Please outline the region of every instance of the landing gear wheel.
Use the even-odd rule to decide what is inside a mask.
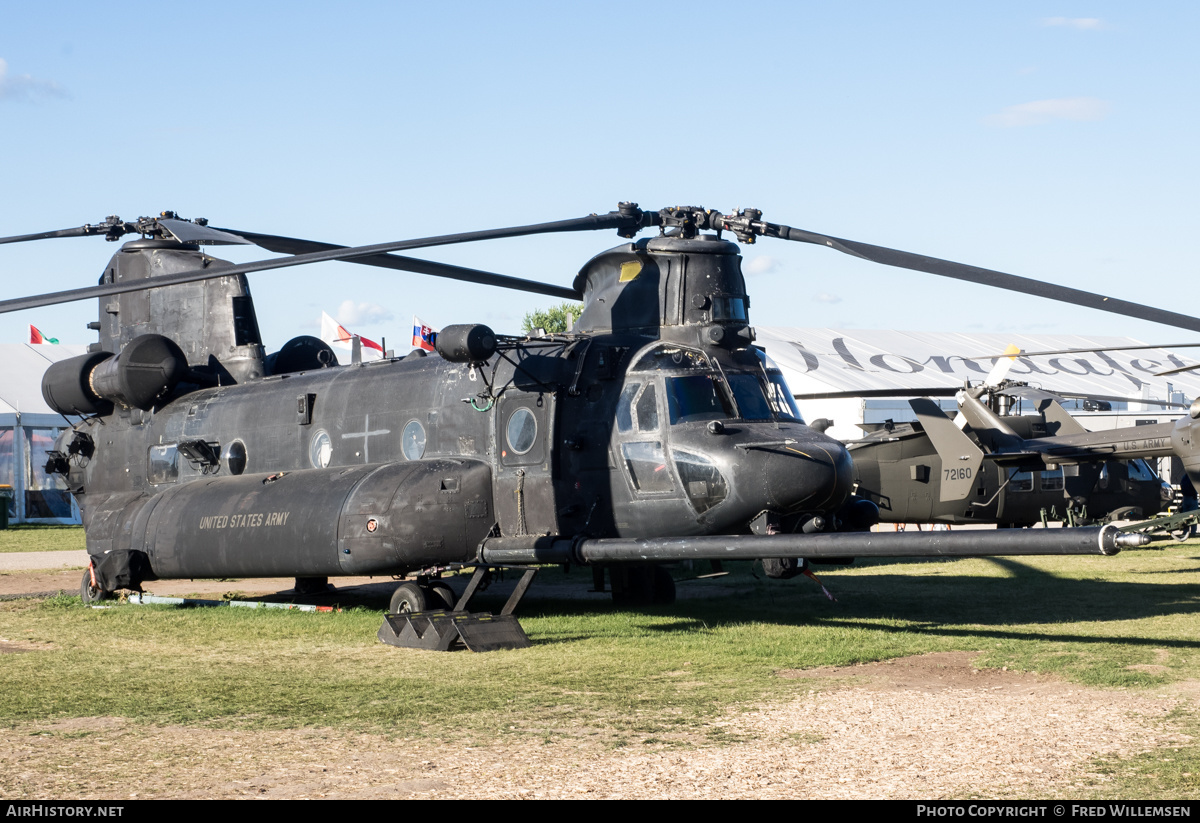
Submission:
[[[669,572],[660,566],[630,566],[626,567],[614,566],[610,570],[613,581],[613,602],[619,606],[669,605],[675,601],[675,584]]]
[[[85,569],[82,577],[80,593],[82,601],[84,605],[90,605],[111,599],[112,593],[92,585],[91,574],[91,569]]]
[[[661,566],[655,566],[653,570],[652,595],[652,602],[656,605],[669,605],[674,603],[676,598],[676,589],[674,581],[669,571]]]
[[[405,582],[398,586],[392,596],[389,605],[389,613],[400,614],[426,611],[427,605],[426,591],[413,582]]]
[[[443,609],[449,611],[454,609],[458,598],[451,587],[446,583],[440,580],[434,580],[427,585],[427,607],[431,609]]]

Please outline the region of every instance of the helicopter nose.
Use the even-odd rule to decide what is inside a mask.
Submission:
[[[812,438],[788,438],[793,441],[761,446],[747,443],[744,447],[752,456],[749,463],[766,508],[780,512],[831,512],[837,510],[850,495],[853,485],[853,470],[851,458],[841,443],[813,432]]]

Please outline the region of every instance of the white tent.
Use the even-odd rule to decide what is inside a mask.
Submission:
[[[41,395],[41,379],[47,367],[53,362],[86,353],[86,345],[23,344],[0,344],[0,483],[12,486],[13,496],[9,503],[9,522],[62,523],[79,523],[79,511],[60,476],[45,474],[47,455],[61,430],[69,426],[68,421],[47,406]]]
[[[965,382],[982,383],[995,360],[970,358],[999,355],[1012,343],[1027,352],[1145,345],[1131,338],[1067,335],[1037,335],[756,327],[757,342],[780,367],[792,391],[798,394],[910,391],[906,396],[921,396],[924,389],[961,387]],[[1186,403],[1200,395],[1200,370],[1156,378],[1156,372],[1195,362],[1200,350],[1155,349],[1131,351],[1097,351],[1046,357],[1018,357],[1008,377],[1046,390]],[[856,395],[843,399],[797,400],[806,421],[824,417],[836,422],[828,433],[845,441],[862,436],[858,423],[879,423],[890,417],[898,421],[914,419],[905,399]],[[1174,419],[1184,413],[1145,403],[1113,403],[1108,415],[1089,414],[1072,407],[1071,412],[1085,415],[1084,425],[1092,430]],[[946,398],[945,406],[953,409],[953,399]]]

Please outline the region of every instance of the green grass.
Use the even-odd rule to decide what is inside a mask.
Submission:
[[[1200,796],[1200,773],[1196,770],[1200,761],[1200,744],[1181,744],[1177,743],[1160,747],[1150,752],[1139,754],[1127,760],[1101,758],[1096,762],[1093,770],[1104,777],[1105,783],[1097,783],[1084,793],[1084,797],[1111,799],[1142,800],[1149,798],[1195,798]],[[1200,720],[1195,714],[1180,711],[1173,719],[1178,731],[1200,741]]]
[[[85,550],[85,538],[82,526],[20,524],[0,531],[0,553],[17,552]]]
[[[706,721],[732,708],[806,693],[813,682],[777,676],[780,670],[858,663],[936,651],[982,651],[976,665],[1049,673],[1088,686],[1142,690],[1200,679],[1200,546],[1167,544],[1165,549],[1099,557],[892,562],[870,561],[849,568],[816,568],[839,602],[829,603],[809,580],[756,580],[744,566],[732,578],[744,587],[736,593],[680,600],[673,606],[615,612],[608,602],[540,597],[536,583],[520,612],[532,649],[482,654],[398,650],[376,641],[382,611],[358,608],[338,614],[130,606],[85,610],[74,597],[0,602],[0,637],[44,651],[3,656],[0,728],[60,717],[121,716],[143,723],[258,728],[328,727],[401,736],[431,733],[493,739],[514,735],[597,734],[612,745],[677,744],[685,738],[719,746],[734,736],[709,731]],[[1144,757],[1101,763],[1113,776],[1098,792],[1161,797],[1194,796],[1200,768],[1200,747],[1176,743]],[[1181,714],[1178,728],[1200,739],[1200,720]],[[591,581],[586,569],[570,576],[584,590]],[[696,580],[680,587],[700,590],[710,584]]]

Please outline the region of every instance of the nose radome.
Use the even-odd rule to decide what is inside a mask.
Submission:
[[[810,511],[832,512],[840,507],[849,496],[853,485],[852,461],[846,449],[839,442],[826,438],[819,441],[800,442],[764,453],[765,459],[761,467],[769,494],[771,507],[781,512]]]

